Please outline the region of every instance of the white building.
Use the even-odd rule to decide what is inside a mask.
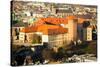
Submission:
[[[83,29],[83,31],[84,41],[92,41],[92,27],[90,26],[88,27]]]

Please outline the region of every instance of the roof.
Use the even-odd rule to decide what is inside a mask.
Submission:
[[[63,34],[68,32],[68,29],[67,29],[60,27],[58,28],[52,29],[48,29],[48,35],[52,35]]]
[[[56,25],[63,24],[67,24],[68,23],[68,19],[66,18],[59,18],[50,17],[46,18],[42,18],[36,22],[36,25],[47,24]]]
[[[47,25],[43,24],[43,25],[34,26],[28,27],[22,29],[21,32],[27,33],[36,32],[41,32],[46,35],[50,35],[59,34],[67,33],[68,30],[60,26],[52,25]]]
[[[78,18],[90,19],[92,19],[93,15],[91,14],[87,14],[85,15],[77,15]]]
[[[59,13],[72,13],[74,12],[70,9],[57,9],[56,12]]]
[[[44,24],[51,25],[57,25],[64,24],[68,24],[68,20],[77,19],[77,17],[75,16],[68,16],[65,18],[61,18],[51,17],[45,18],[41,18],[37,21],[35,22],[36,24],[34,25],[40,25]]]
[[[36,32],[37,31],[37,27],[33,26],[35,27],[32,26],[30,27],[26,27],[21,30],[21,32],[28,33],[32,32]]]

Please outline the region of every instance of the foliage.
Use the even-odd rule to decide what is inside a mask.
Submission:
[[[84,21],[83,26],[85,28],[89,26],[90,25],[90,21]]]

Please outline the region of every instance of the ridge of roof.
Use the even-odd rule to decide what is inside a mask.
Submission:
[[[42,24],[44,25],[35,26],[27,27],[22,29],[21,32],[27,33],[36,32],[43,32],[43,34],[47,35],[60,34],[67,33],[68,30],[60,26],[52,25],[48,25]]]

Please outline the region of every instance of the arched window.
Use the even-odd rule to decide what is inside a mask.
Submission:
[[[27,35],[25,35],[25,40],[27,40]]]
[[[19,38],[19,31],[16,27],[15,29],[15,35],[17,36],[16,40],[20,39]]]

